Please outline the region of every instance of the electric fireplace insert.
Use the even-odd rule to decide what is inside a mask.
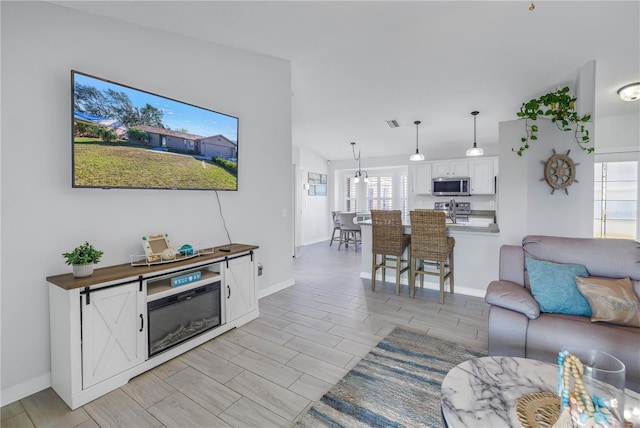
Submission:
[[[221,325],[222,321],[221,314],[221,282],[217,281],[205,285],[161,298],[147,303],[148,315],[148,353],[149,357],[156,355],[206,331]]]

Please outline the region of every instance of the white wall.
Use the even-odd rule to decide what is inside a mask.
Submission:
[[[281,60],[205,43],[44,3],[32,2],[1,2],[2,69],[1,226],[2,239],[1,310],[2,401],[3,405],[49,386],[50,356],[47,276],[71,271],[60,254],[87,240],[106,253],[98,267],[129,262],[129,254],[141,253],[140,237],[149,233],[168,232],[174,244],[191,243],[224,244],[227,240],[214,193],[201,191],[71,189],[71,149],[70,72],[71,68],[165,96],[239,117],[239,192],[219,192],[226,223],[233,241],[261,246],[255,258],[264,265],[264,275],[258,278],[258,295],[293,283],[292,257],[291,136],[290,63]],[[177,208],[188,207],[184,221],[175,222]]]
[[[582,150],[576,141],[573,131],[562,131],[550,120],[541,118],[535,122],[539,129],[537,133],[538,140],[530,142],[530,148],[524,151],[522,157],[518,156],[513,150],[519,148],[521,139],[525,134],[525,120],[506,121],[499,124],[499,156],[500,172],[498,180],[498,222],[500,226],[502,243],[519,245],[525,235],[554,235],[572,237],[593,237],[594,156]],[[566,84],[573,87],[578,99],[576,109],[580,115],[589,114],[593,117],[592,122],[585,124],[590,133],[591,142],[595,147],[595,62],[591,61],[578,69]],[[545,163],[554,152],[558,154],[567,154],[576,164],[576,181],[568,187],[568,194],[563,190],[557,190],[552,194],[552,188],[543,180]]]
[[[299,182],[300,195],[299,206],[298,219],[300,223],[300,245],[308,245],[314,243],[328,240],[331,236],[332,226],[330,214],[329,189],[334,185],[332,177],[328,175],[329,166],[326,159],[319,155],[311,149],[304,147],[299,147],[299,161],[298,165],[300,181]],[[327,175],[327,196],[309,196],[308,191],[303,185],[308,184],[308,172],[323,174]]]
[[[598,118],[598,125],[594,131],[595,140],[596,154],[614,152],[640,152],[640,102],[638,108],[638,114],[610,117]]]
[[[530,148],[524,151],[521,158],[511,148],[517,148],[524,131],[524,120],[515,120],[500,123],[500,172],[498,182],[499,189],[498,222],[500,226],[502,242],[509,244],[520,244],[524,236],[529,234],[566,236],[571,237],[591,237],[593,226],[593,155],[582,151],[575,142],[573,132],[564,132],[557,129],[556,125],[547,120],[538,120],[538,140],[530,144]],[[576,164],[576,182],[568,188],[569,195],[558,189],[551,195],[551,188],[544,180],[544,163],[553,153],[553,149],[559,154],[565,154],[570,150],[569,156]]]

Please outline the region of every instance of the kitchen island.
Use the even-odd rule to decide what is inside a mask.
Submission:
[[[501,244],[498,225],[488,220],[480,212],[475,215],[470,215],[468,221],[447,224],[447,234],[455,238],[454,257],[454,293],[480,297],[484,297],[486,288],[491,281],[498,277],[498,259],[499,249]],[[361,251],[361,278],[371,279],[372,247],[372,233],[371,220],[360,221],[362,238]],[[401,295],[409,296],[409,276],[407,271],[401,275],[401,283],[407,287],[401,287]],[[430,289],[439,290],[438,278],[425,276],[424,287]],[[387,269],[385,282],[395,283],[395,270]],[[404,233],[411,234],[411,229],[409,218],[403,218]],[[448,282],[445,286],[445,305],[448,294]],[[376,280],[383,280],[380,271]],[[419,294],[419,284],[415,290]]]

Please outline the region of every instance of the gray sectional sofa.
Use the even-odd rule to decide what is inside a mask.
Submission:
[[[632,290],[636,297],[640,296],[640,244],[632,240],[587,238],[573,238],[542,236],[525,236],[521,246],[507,245],[501,247],[500,258],[499,280],[491,282],[486,293],[486,301],[490,304],[489,321],[489,354],[531,358],[555,363],[560,349],[578,344],[582,347],[602,350],[619,358],[626,366],[626,387],[640,392],[640,327],[629,326],[599,321],[593,323],[590,316],[543,312],[532,292],[526,258],[553,262],[557,264],[580,264],[585,266],[589,276],[612,278],[630,278]],[[563,293],[557,292],[558,299],[563,299]]]

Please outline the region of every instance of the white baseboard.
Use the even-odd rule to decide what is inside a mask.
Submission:
[[[292,278],[291,278],[278,284],[276,284],[263,290],[259,290],[258,293],[258,299],[265,297],[272,294],[289,287],[294,285],[296,281]]]
[[[486,289],[480,289],[460,286],[456,283],[454,287],[454,292],[457,294],[461,294],[470,296],[475,297],[484,298],[486,293]],[[424,288],[439,291],[439,282],[434,282],[428,280],[431,278],[426,278],[424,282]],[[371,280],[371,272],[361,272],[360,277],[364,279],[368,279]],[[386,282],[395,283],[395,274],[387,275]],[[401,284],[408,285],[408,278],[404,274],[400,280]],[[448,283],[445,283],[445,291],[448,290]],[[381,275],[379,279],[377,276],[377,280],[381,280]]]
[[[304,242],[299,245],[303,247],[306,246],[311,245],[323,242],[327,242],[330,240],[327,238],[317,238],[319,239]],[[328,243],[327,245],[329,245]]]
[[[49,372],[43,375],[1,391],[0,396],[0,401],[2,407],[43,390],[51,386],[51,376]]]

